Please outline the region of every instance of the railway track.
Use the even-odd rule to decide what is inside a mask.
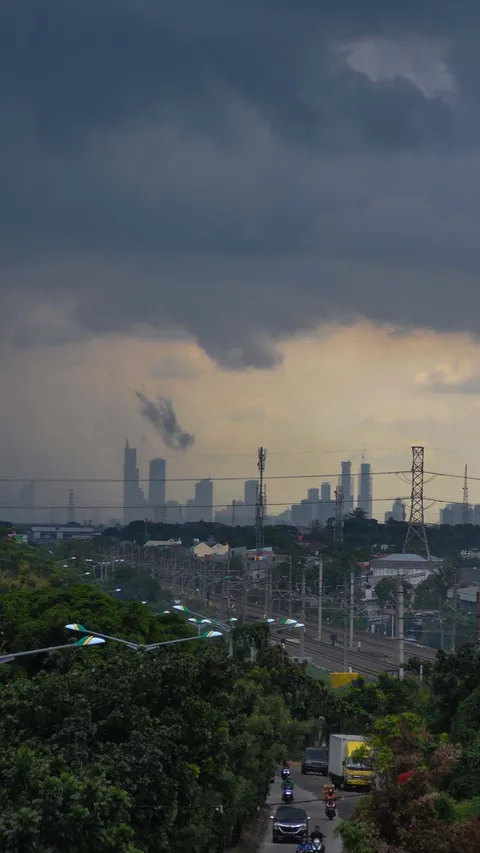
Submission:
[[[397,665],[397,643],[396,639],[381,637],[374,637],[363,630],[355,629],[353,633],[354,639],[354,646],[349,652],[357,662],[363,659],[370,661],[371,666],[375,659],[382,667],[374,671],[378,672],[393,668]],[[306,633],[305,643],[313,643],[318,650],[327,648],[331,655],[331,659],[343,663],[343,628],[330,625],[322,630],[322,642],[312,635],[317,633],[317,620],[308,616],[305,618]],[[436,659],[437,651],[428,647],[406,642],[404,648],[406,661],[413,657],[432,662]],[[249,603],[247,609],[247,616],[262,618],[264,614],[263,606]],[[334,632],[340,634],[335,647],[332,647],[330,636]],[[284,617],[286,614],[278,610],[272,611],[276,617]],[[355,651],[359,641],[361,645],[361,652]],[[211,600],[220,603],[221,599],[213,596]],[[336,652],[340,651],[340,660]]]

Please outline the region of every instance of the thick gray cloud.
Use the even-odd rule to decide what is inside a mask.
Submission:
[[[480,202],[476,188],[480,171],[478,103],[480,8],[472,0],[454,8],[448,0],[395,4],[346,0],[327,10],[312,0],[246,0],[242,4],[220,0],[119,0],[66,3],[61,0],[20,0],[0,8],[0,99],[3,120],[0,135],[0,276],[6,295],[1,319],[12,343],[60,345],[66,340],[119,331],[166,336],[183,330],[228,369],[272,366],[278,362],[277,341],[319,324],[368,317],[375,322],[477,332]],[[45,302],[62,298],[66,306],[64,320],[53,325],[32,316]]]

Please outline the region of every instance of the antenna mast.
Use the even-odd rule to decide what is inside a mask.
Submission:
[[[265,448],[259,447],[257,457],[257,466],[259,474],[259,480],[256,492],[256,510],[255,517],[256,539],[256,545],[257,557],[261,557],[264,547],[264,524],[266,512],[266,488],[264,485],[264,475],[267,452]]]
[[[465,464],[464,479],[463,491],[462,512],[462,524],[465,525],[469,523],[469,504],[468,485],[467,464]]]

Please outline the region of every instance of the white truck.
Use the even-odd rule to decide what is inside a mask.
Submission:
[[[365,755],[359,759],[354,753],[363,746],[368,750],[368,745],[366,740],[363,736],[346,734],[335,734],[330,736],[329,747],[329,758],[328,773],[334,785],[345,790],[352,788],[368,789],[372,786],[373,773],[371,759]]]

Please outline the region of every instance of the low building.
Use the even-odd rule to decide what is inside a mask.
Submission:
[[[81,540],[88,541],[101,535],[102,530],[93,526],[72,524],[73,525],[35,525],[27,532],[28,541],[38,544],[45,542],[66,541]]]
[[[369,585],[374,586],[385,577],[395,577],[402,574],[414,587],[428,578],[431,573],[443,563],[441,559],[432,557],[428,560],[416,554],[401,554],[390,554],[384,557],[380,557],[375,559],[370,562],[369,579]]]

